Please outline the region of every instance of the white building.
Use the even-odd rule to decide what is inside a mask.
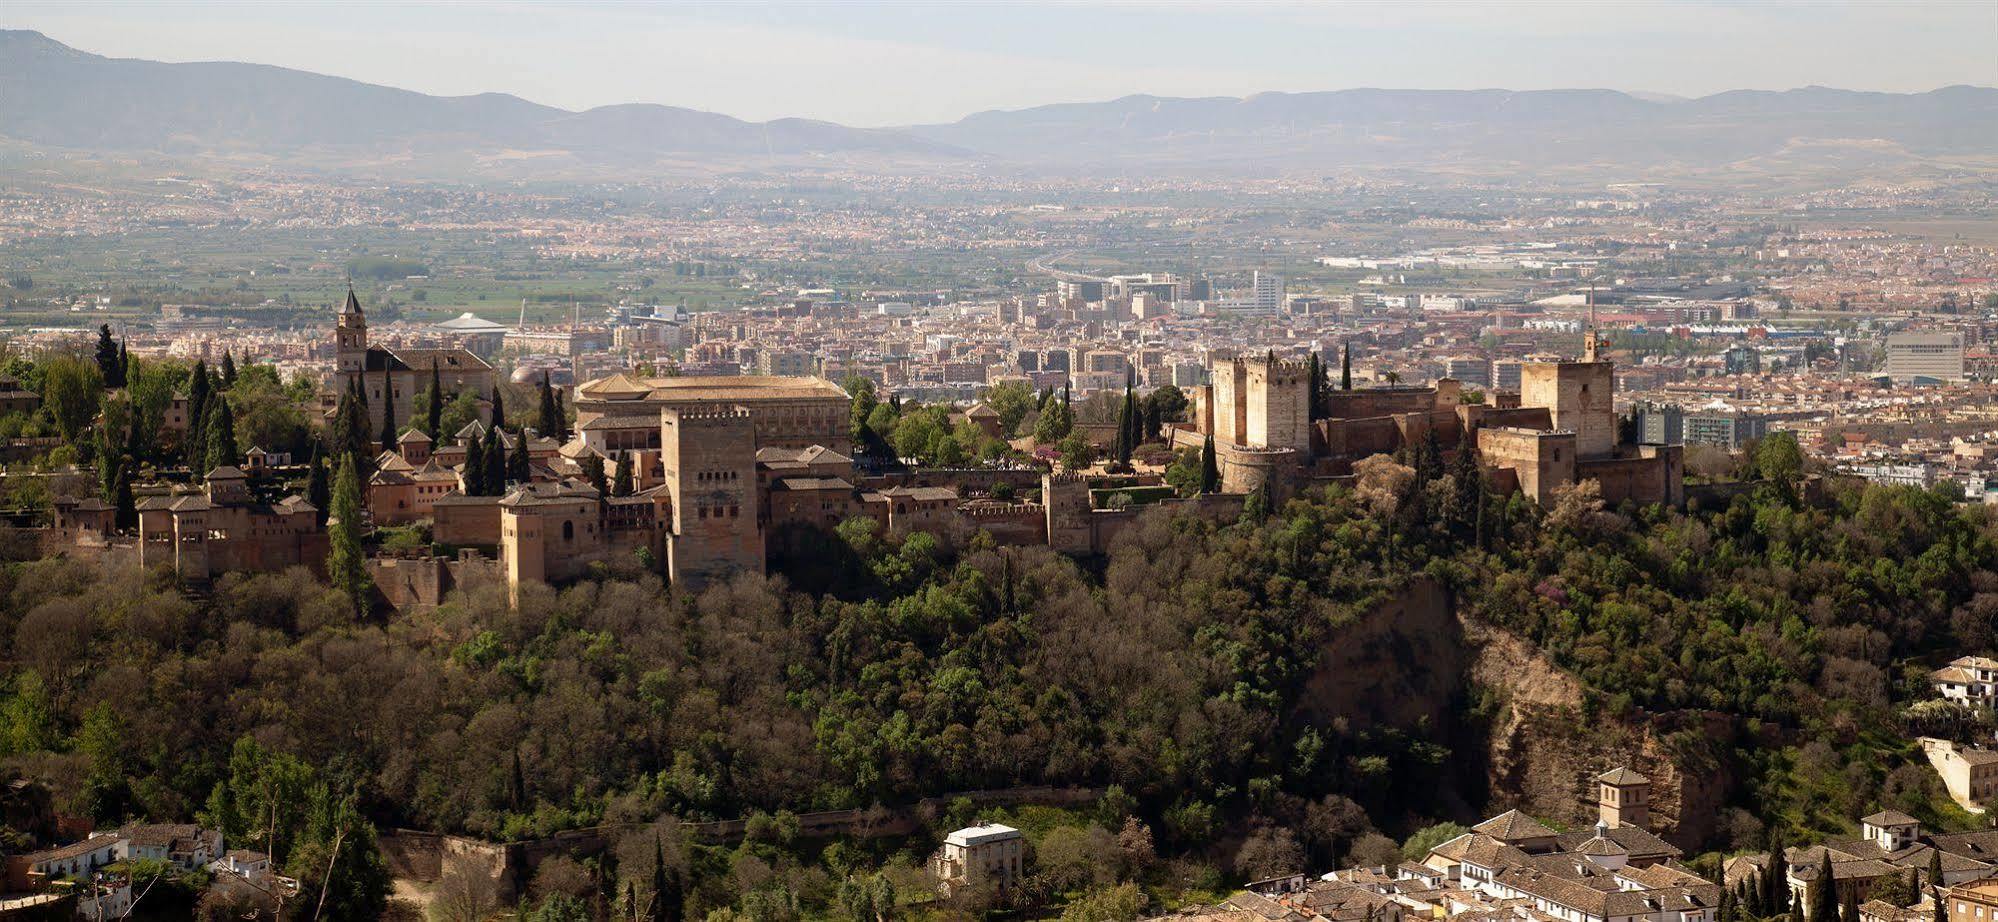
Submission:
[[[991,884],[1003,890],[1023,878],[1024,838],[1018,830],[1001,824],[982,823],[952,832],[946,837],[943,847],[932,860],[932,872],[946,896],[960,888]]]

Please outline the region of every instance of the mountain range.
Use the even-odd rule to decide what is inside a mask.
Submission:
[[[474,171],[500,164],[621,171],[678,163],[725,169],[745,162],[826,157],[890,162],[927,161],[1069,169],[1122,168],[1584,168],[1597,165],[1698,170],[1780,161],[1949,164],[1987,159],[1998,149],[1998,88],[1955,86],[1912,95],[1811,88],[1778,92],[1736,91],[1690,100],[1606,90],[1464,91],[1369,89],[1206,98],[1136,97],[978,113],[952,123],[869,130],[802,118],[755,122],[674,106],[628,103],[572,112],[503,94],[442,97],[268,65],[233,63],[172,63],[108,58],[74,49],[34,31],[0,30],[0,137],[40,147],[110,153],[145,152],[172,156],[276,158],[351,165],[416,162]]]

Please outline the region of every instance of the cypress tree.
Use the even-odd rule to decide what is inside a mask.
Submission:
[[[491,408],[492,424],[495,428],[504,428],[506,419],[501,386],[495,382],[491,392]]]
[[[395,416],[395,401],[391,373],[385,368],[383,372],[384,397],[383,422],[379,439],[383,451],[395,452],[398,442],[397,422]]]
[[[1860,922],[1857,894],[1857,888],[1847,888],[1843,893],[1841,903],[1841,916],[1842,922]]]
[[[1114,456],[1120,465],[1129,465],[1133,450],[1133,434],[1136,430],[1136,422],[1133,418],[1134,401],[1128,383],[1119,412],[1117,432],[1113,447]]]
[[[484,450],[482,440],[476,436],[467,441],[466,450],[466,460],[463,467],[464,494],[468,496],[486,496]]]
[[[1939,884],[1931,884],[1933,922],[1950,922],[1945,901]]]
[[[122,372],[118,358],[118,346],[111,336],[108,323],[100,325],[100,336],[96,345],[95,360],[99,368],[102,385],[106,388],[123,387]]]
[[[190,374],[187,423],[183,447],[189,469],[199,468],[201,460],[206,451],[206,443],[202,431],[202,425],[208,412],[209,380],[204,361],[197,360]]]
[[[1340,387],[1341,391],[1352,391],[1351,359],[1350,342],[1342,343],[1341,382]]]
[[[100,492],[99,496],[106,504],[113,502],[118,476],[122,469],[122,464],[118,452],[113,448],[109,434],[100,429],[98,437],[98,471]]]
[[[515,446],[507,462],[507,476],[510,481],[527,484],[532,478],[532,465],[526,432],[524,430],[516,434]]]
[[[679,914],[678,907],[680,900],[672,875],[666,865],[661,838],[655,833],[655,864],[652,884],[653,896],[651,916],[652,922],[677,922]]]
[[[331,490],[329,474],[320,444],[316,440],[313,446],[308,477],[306,499],[314,507],[316,521],[320,526],[324,525],[329,515]]]
[[[631,455],[630,451],[620,452],[618,457],[612,494],[619,497],[632,495],[634,488]]]
[[[1944,885],[1944,875],[1940,855],[1940,850],[1932,848],[1927,870],[1930,887],[1938,887]]]
[[[142,430],[141,421],[135,411],[126,429],[126,437],[125,456],[135,468],[139,464],[145,455],[145,441]]]
[[[1213,437],[1210,433],[1204,441],[1201,457],[1201,493],[1219,492],[1221,480]]]
[[[1816,878],[1810,891],[1811,899],[1809,922],[1839,922],[1839,903],[1832,861],[1828,850],[1823,850],[1821,864]]]
[[[218,395],[211,401],[215,408],[208,430],[208,452],[205,464],[209,470],[226,465],[231,466],[238,465],[241,460],[234,431],[233,416],[229,402],[224,396]]]
[[[563,421],[548,372],[544,370],[544,374],[540,387],[540,399],[538,424],[540,433],[548,438],[560,438]]]
[[[225,355],[221,365],[221,377],[224,389],[232,388],[237,379],[237,370],[232,351],[225,349]]]
[[[488,495],[496,496],[503,495],[507,484],[506,455],[499,427],[487,428],[483,455],[484,467],[484,481]]]
[[[431,372],[430,397],[427,409],[426,432],[433,439],[433,443],[441,443],[441,422],[443,395],[441,388],[441,377],[437,363],[433,360]]]
[[[328,561],[329,583],[348,596],[352,611],[357,618],[366,614],[368,603],[367,595],[370,583],[361,542],[361,508],[359,480],[356,461],[351,457],[341,459],[332,494],[330,549]]]
[[[1759,915],[1769,917],[1785,914],[1792,906],[1786,878],[1788,874],[1786,851],[1780,827],[1772,825],[1768,833],[1769,853],[1762,880],[1763,893]]]
[[[559,433],[558,439],[563,442],[568,441],[570,433],[568,428],[566,406],[562,391],[556,389],[554,393],[556,408],[556,414]]]
[[[134,370],[125,342],[121,339],[119,343],[119,375],[118,379],[121,386],[129,385],[133,376]]]
[[[599,497],[606,498],[610,495],[609,484],[606,473],[603,456],[592,452],[585,455],[580,464],[585,478],[598,493]]]
[[[138,518],[132,485],[133,475],[128,465],[120,463],[113,498],[115,528],[122,530],[129,530],[137,527]]]

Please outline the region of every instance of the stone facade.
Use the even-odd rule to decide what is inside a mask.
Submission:
[[[329,546],[327,536],[317,521],[317,510],[301,497],[291,496],[277,503],[260,503],[249,493],[246,475],[232,467],[223,467],[209,473],[202,493],[151,497],[139,504],[139,562],[146,567],[165,566],[186,581],[206,581],[219,574],[236,571],[276,571],[297,565],[322,571]]]

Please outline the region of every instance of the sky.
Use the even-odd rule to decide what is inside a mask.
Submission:
[[[1734,89],[1785,89],[1810,85],[1914,93],[1954,84],[1998,85],[1998,2],[1929,0],[1846,3],[1720,0],[1497,0],[1283,3],[1141,0],[981,2],[662,3],[608,0],[493,2],[267,0],[263,2],[4,0],[0,27],[35,29],[85,52],[168,61],[229,60],[273,64],[443,95],[502,92],[571,110],[632,101],[677,105],[758,120],[795,115],[869,127],[943,122],[988,109],[1103,100],[1127,95],[1212,96],[1370,87],[1448,89],[1603,88],[1694,96]]]

